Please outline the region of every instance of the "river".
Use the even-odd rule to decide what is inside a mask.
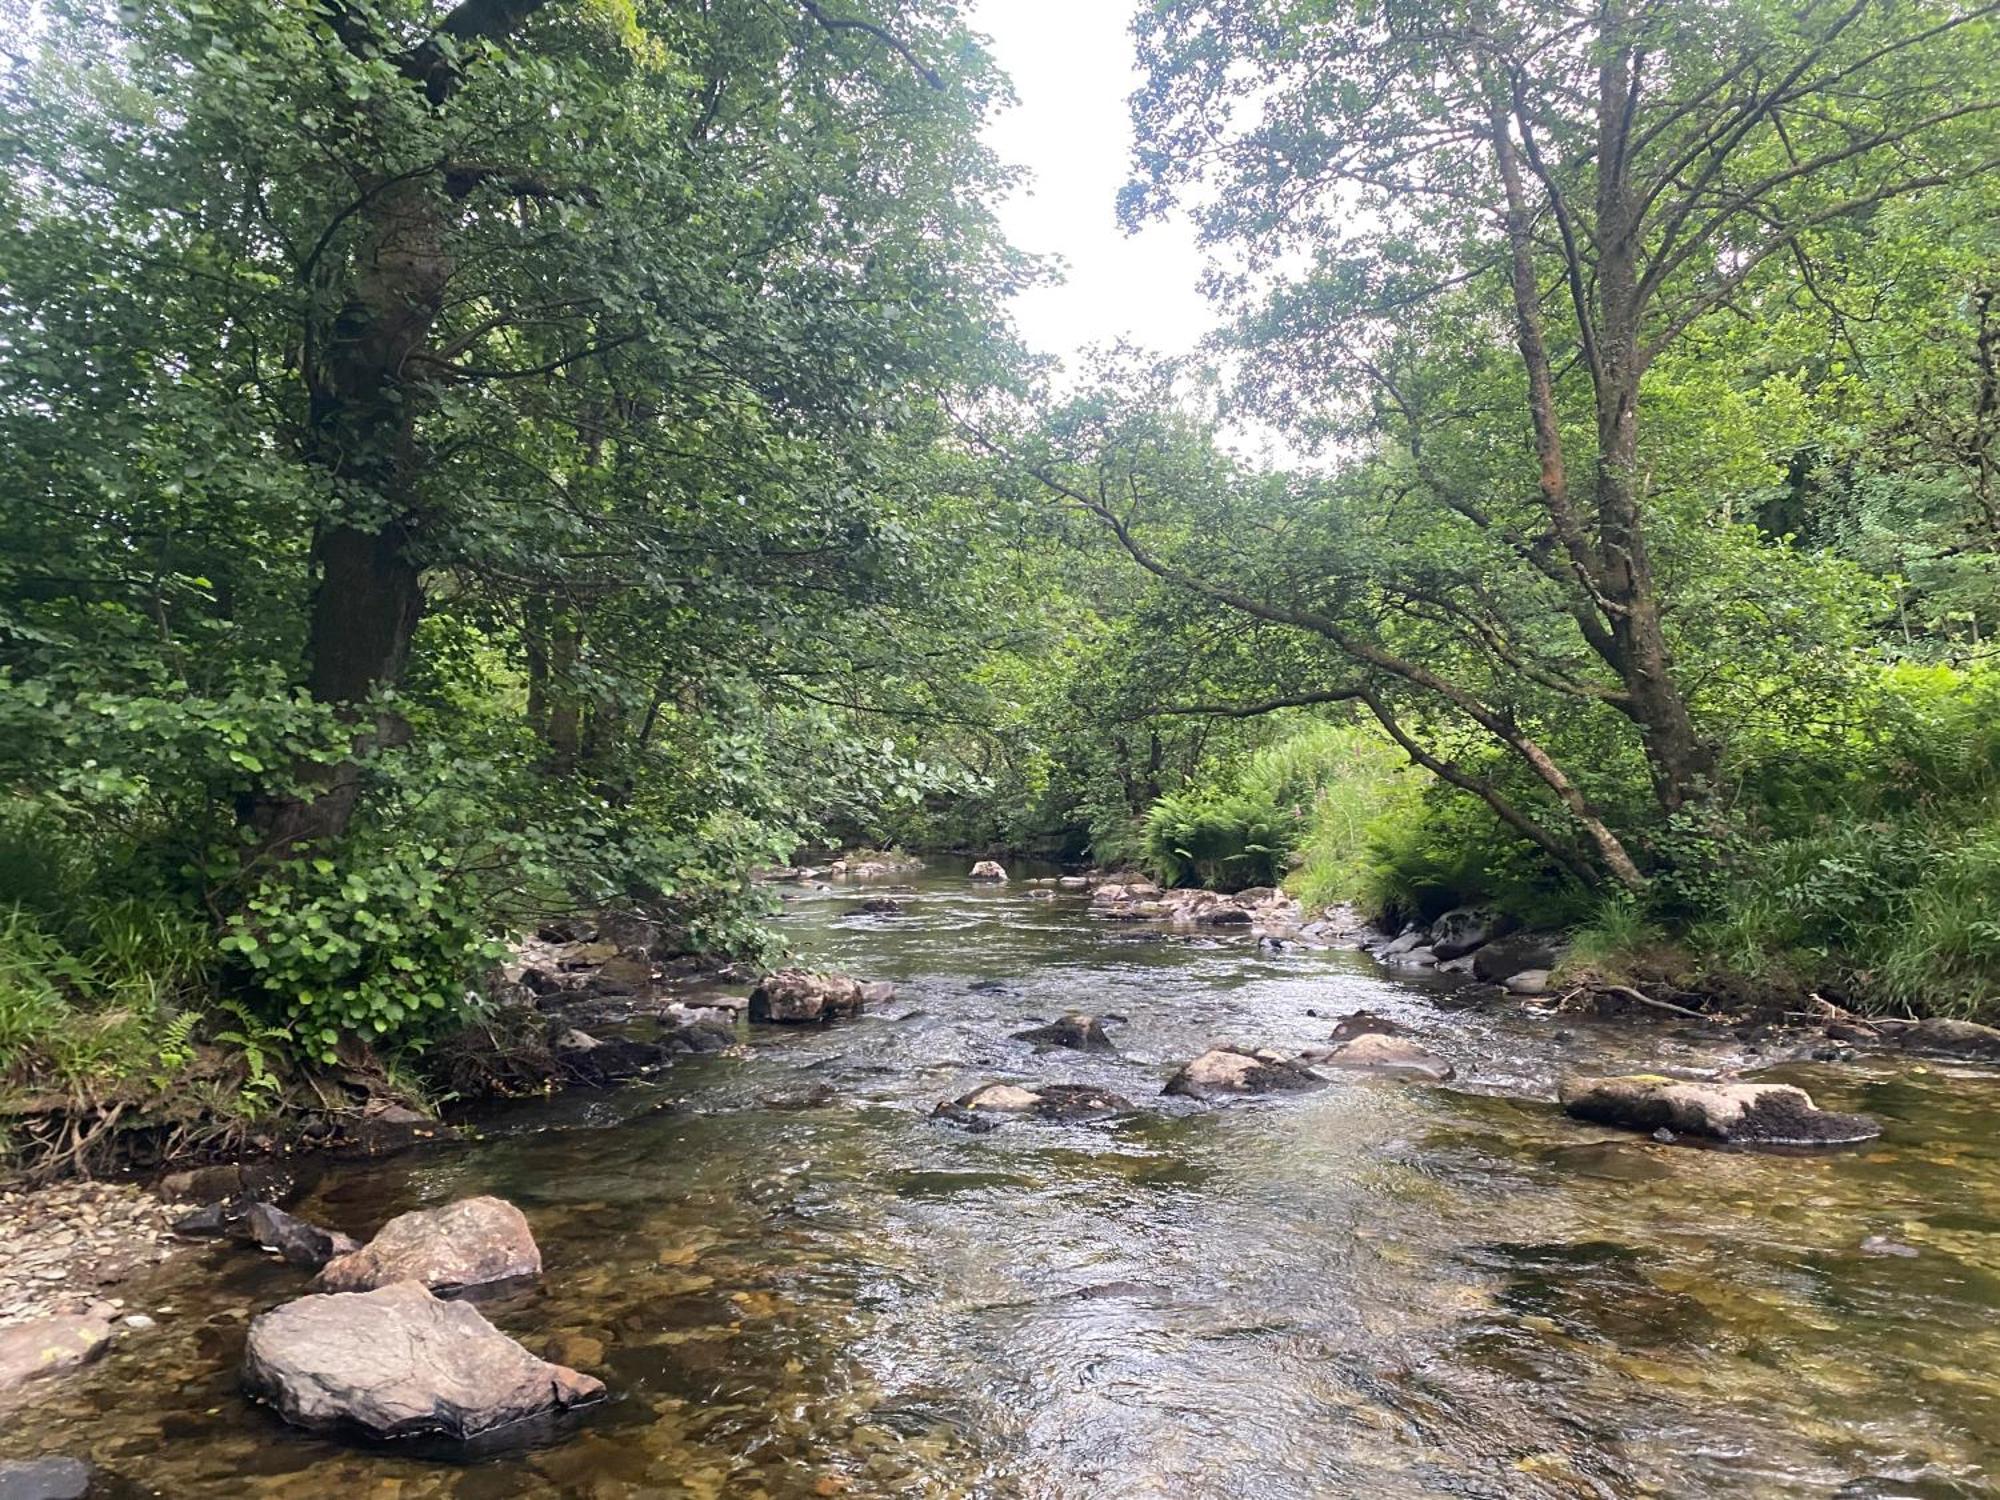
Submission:
[[[227,1246],[179,1258],[133,1300],[160,1324],[7,1420],[0,1457],[65,1452],[93,1460],[139,1495],[325,1497],[1056,1497],[1755,1496],[2000,1496],[2000,1080],[1978,1071],[1896,1062],[1782,1067],[1826,1106],[1876,1114],[1886,1134],[1863,1150],[1794,1158],[1690,1149],[1572,1123],[1548,1103],[1560,1071],[1738,1064],[1741,1053],[1653,1026],[1460,1008],[1348,951],[1261,952],[1246,939],[1168,937],[1092,923],[1082,898],[976,886],[938,869],[917,879],[905,916],[860,915],[855,890],[798,893],[783,921],[806,962],[899,985],[898,1000],[851,1025],[748,1035],[748,1055],[688,1058],[652,1085],[515,1106],[488,1119],[484,1140],[325,1171],[295,1211],[363,1235],[396,1211],[490,1191],[522,1205],[545,1252],[544,1285],[489,1315],[538,1352],[552,1341],[616,1393],[563,1444],[459,1465],[338,1445],[291,1431],[236,1391],[245,1317],[301,1290],[298,1272]],[[1316,1093],[1214,1106],[1157,1097],[1172,1067],[1218,1039],[1296,1049],[1324,1041],[1333,1017],[1364,1006],[1406,1022],[1461,1073],[1449,1089],[1350,1079]],[[1143,1113],[1086,1127],[1018,1122],[978,1135],[927,1118],[932,1105],[992,1079],[1090,1082],[1132,1098]],[[1009,1033],[1073,1008],[1110,1016],[1117,1056],[1034,1051]],[[1916,1254],[1862,1252],[1879,1235]]]

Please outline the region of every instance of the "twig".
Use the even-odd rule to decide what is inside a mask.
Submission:
[[[1612,995],[1650,1007],[1692,1019],[1706,1022],[1714,1019],[1700,1012],[1648,996],[1629,986],[1613,984],[1600,984],[1590,988],[1596,993]]]

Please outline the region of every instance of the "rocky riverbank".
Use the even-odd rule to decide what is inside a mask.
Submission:
[[[487,1114],[485,1135],[413,1159],[282,1177],[249,1166],[177,1174],[173,1189],[218,1200],[179,1222],[213,1246],[80,1316],[110,1335],[104,1366],[24,1391],[46,1423],[0,1447],[11,1458],[79,1458],[159,1492],[309,1495],[327,1483],[447,1500],[470,1474],[492,1495],[589,1494],[605,1473],[662,1490],[702,1463],[729,1484],[805,1493],[823,1478],[890,1493],[867,1466],[890,1452],[928,1474],[963,1472],[962,1454],[913,1447],[877,1414],[905,1415],[898,1387],[867,1391],[855,1413],[870,1446],[852,1451],[832,1409],[867,1351],[919,1324],[929,1349],[977,1346],[966,1365],[920,1371],[924,1392],[979,1380],[1046,1304],[1057,1321],[1074,1298],[1131,1299],[1146,1338],[1163,1336],[1156,1282],[1195,1311],[1179,1392],[1206,1401],[1219,1276],[1263,1275],[1270,1300],[1240,1314],[1260,1329],[1331,1287],[1312,1315],[1350,1348],[1357,1305],[1390,1331],[1383,1369],[1434,1346],[1409,1297],[1467,1283],[1467,1254],[1548,1260],[1560,1285],[1631,1298],[1627,1267],[1731,1229],[1733,1205],[1840,1197],[1810,1224],[1826,1275],[1941,1274],[1962,1234],[1930,1216],[1948,1176],[1881,1204],[1866,1189],[1960,1151],[1949,1115],[1910,1115],[1911,1087],[1941,1099],[1972,1070],[1818,1061],[1759,1076],[1770,1059],[1717,1021],[1638,1008],[1654,1025],[1610,1024],[1552,992],[1524,998],[1464,975],[1395,984],[1350,950],[1371,939],[1342,914],[1303,913],[1274,893],[1167,893],[1132,878],[1012,877],[927,876],[898,891],[881,875],[800,891],[787,924],[811,963],[760,975],[688,977],[599,921],[536,935],[514,958],[509,1014],[551,1056],[574,1028],[604,1048],[727,1020],[723,1053],[664,1060],[673,1087],[550,1098]],[[1383,1287],[1379,1235],[1427,1248],[1409,1286]],[[854,1268],[906,1289],[880,1325],[853,1301]],[[1699,1222],[1662,1228],[1652,1193],[1664,1182]],[[1800,1220],[1773,1214],[1773,1253],[1797,1263]],[[1482,1306],[1479,1327],[1517,1340],[1539,1329]],[[435,1465],[436,1445],[483,1459],[471,1469]],[[1695,1256],[1683,1286],[1730,1273]],[[749,1472],[782,1438],[781,1462],[813,1467]],[[1312,1421],[1316,1396],[1287,1406]]]

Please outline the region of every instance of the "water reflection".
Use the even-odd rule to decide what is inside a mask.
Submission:
[[[171,1268],[148,1297],[162,1324],[0,1434],[0,1453],[73,1452],[160,1494],[307,1496],[1023,1496],[1985,1496],[2000,1452],[2000,1163],[1990,1125],[2000,1094],[1990,1076],[1946,1071],[1788,1069],[1831,1106],[1875,1112],[1890,1128],[1867,1152],[1799,1160],[1684,1150],[1573,1124],[1544,1103],[1564,1065],[1746,1062],[1701,1038],[1440,1007],[1349,954],[1261,954],[1245,943],[1102,930],[1072,896],[1049,901],[938,877],[919,882],[902,915],[856,914],[853,893],[800,894],[787,920],[813,962],[902,984],[898,1001],[851,1027],[752,1037],[750,1056],[691,1058],[653,1087],[538,1103],[495,1118],[484,1143],[327,1175],[301,1211],[361,1232],[406,1208],[490,1190],[523,1205],[545,1250],[545,1282],[491,1314],[524,1342],[607,1378],[618,1395],[565,1445],[458,1468],[291,1434],[235,1393],[244,1319],[298,1288],[284,1268],[218,1249]],[[1172,1066],[1214,1040],[1305,1047],[1360,1005],[1403,1021],[1461,1069],[1453,1091],[1351,1080],[1312,1095],[1213,1109],[1156,1096]],[[1102,1086],[1148,1106],[1140,1116],[1089,1126],[1014,1125],[976,1136],[929,1121],[932,1104],[995,1078]],[[1113,1016],[1118,1055],[1035,1052],[1010,1034],[1075,1006]],[[1916,1257],[1863,1253],[1872,1234],[1915,1248]]]

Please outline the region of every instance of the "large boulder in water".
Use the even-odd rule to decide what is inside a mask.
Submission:
[[[1371,1031],[1353,1036],[1333,1047],[1304,1054],[1307,1060],[1317,1065],[1435,1083],[1446,1083],[1456,1077],[1455,1067],[1406,1037]]]
[[[1443,914],[1431,925],[1429,944],[1439,961],[1448,961],[1470,953],[1488,943],[1515,930],[1519,924],[1517,920],[1504,914],[1472,908],[1458,908]]]
[[[1487,983],[1501,984],[1516,974],[1533,970],[1547,970],[1553,968],[1561,955],[1561,940],[1553,934],[1526,932],[1503,937],[1481,945],[1471,956],[1471,971],[1475,978]]]
[[[518,1208],[497,1197],[481,1196],[457,1201],[440,1209],[412,1211],[390,1220],[364,1248],[330,1260],[320,1272],[317,1285],[329,1292],[361,1292],[403,1281],[414,1281],[435,1290],[458,1290],[538,1276],[542,1260],[526,1219]]]
[[[1559,1094],[1564,1110],[1573,1117],[1595,1123],[1648,1131],[1662,1130],[1748,1146],[1812,1147],[1852,1144],[1879,1136],[1881,1127],[1869,1117],[1820,1110],[1805,1091],[1792,1085],[1686,1081],[1658,1075],[1630,1075],[1566,1081]]]
[[[437,1299],[415,1281],[401,1281],[369,1292],[306,1296],[255,1318],[247,1334],[244,1376],[247,1388],[294,1424],[318,1430],[350,1429],[380,1440],[427,1435],[465,1441],[515,1424],[550,1417],[604,1395],[603,1384],[590,1376],[538,1359],[465,1303]]]
[[[861,1015],[866,999],[863,986],[851,978],[792,969],[776,971],[761,978],[750,994],[748,1011],[751,1022],[783,1024],[818,1024]]]
[[[1104,1051],[1115,1050],[1098,1019],[1089,1015],[1070,1013],[1051,1023],[1015,1033],[1013,1038],[1041,1046]]]
[[[1301,1063],[1270,1050],[1252,1050],[1234,1046],[1211,1048],[1177,1071],[1163,1089],[1163,1094],[1205,1099],[1228,1095],[1303,1091],[1324,1087],[1328,1082]]]
[[[1006,869],[998,862],[991,860],[980,860],[972,866],[968,878],[977,881],[985,881],[1004,883],[1009,879]]]

